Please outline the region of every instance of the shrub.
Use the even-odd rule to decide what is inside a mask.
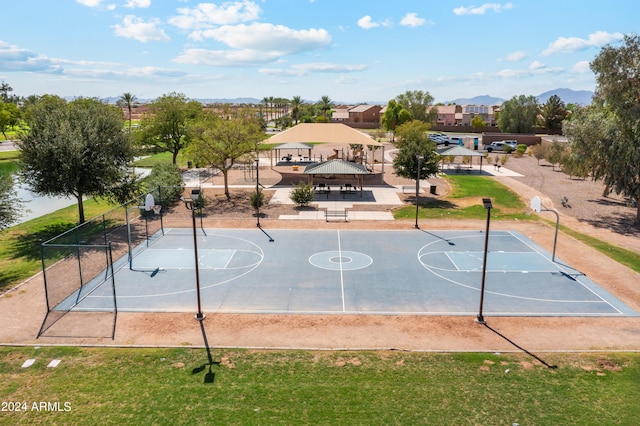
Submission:
[[[314,190],[311,184],[301,182],[291,191],[290,198],[293,202],[299,206],[306,206],[313,200],[314,196]]]
[[[178,200],[183,190],[184,185],[182,179],[182,175],[177,165],[169,163],[161,163],[154,166],[150,174],[145,180],[145,184],[144,185],[145,191],[153,191],[160,188],[159,193],[160,200],[156,200],[161,205],[166,206]]]
[[[251,206],[256,210],[257,210],[264,205],[264,194],[261,189],[257,191],[259,192],[255,192],[251,193],[250,198]]]
[[[522,157],[525,153],[527,150],[527,145],[525,144],[519,144],[516,146],[516,150],[515,155],[518,157]]]

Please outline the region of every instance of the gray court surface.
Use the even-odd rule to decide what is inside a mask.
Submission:
[[[197,238],[202,309],[206,312],[329,314],[461,315],[477,315],[479,307],[485,234],[481,231],[445,231],[273,230],[249,229],[199,229]],[[552,263],[550,254],[520,233],[507,231],[490,231],[487,260],[483,314],[498,316],[637,316],[639,315],[588,278],[558,258]],[[139,247],[130,266],[126,257],[117,261],[115,265],[117,311],[195,312],[197,307],[193,229],[170,229],[150,244]],[[112,310],[113,297],[109,282],[102,283],[98,281],[84,286],[82,295],[74,295],[60,305],[58,309]]]

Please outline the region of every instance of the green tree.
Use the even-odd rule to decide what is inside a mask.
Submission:
[[[126,91],[120,98],[117,102],[118,106],[124,106],[128,109],[128,114],[129,130],[132,126],[132,110],[133,106],[137,100],[136,96]]]
[[[381,118],[381,123],[387,131],[391,131],[393,136],[393,142],[395,139],[395,131],[397,127],[411,120],[411,113],[398,102],[392,99],[388,103],[387,108]]]
[[[319,100],[318,106],[322,112],[324,118],[324,122],[328,122],[329,121],[328,114],[331,110],[333,107],[333,103],[331,100],[329,96],[323,95],[325,96],[322,96],[320,102]]]
[[[6,81],[2,81],[0,85],[0,100],[5,103],[14,103],[18,100],[16,96],[11,96],[9,93],[13,91],[13,88],[8,84],[4,82]]]
[[[182,194],[184,186],[182,175],[177,165],[169,163],[160,163],[153,166],[150,174],[144,181],[144,187],[145,191],[151,191],[159,189],[160,200],[155,201],[161,204],[165,207],[170,205],[174,201]]]
[[[300,111],[302,103],[302,101],[301,96],[294,96],[291,101],[291,114],[294,120],[296,125],[298,124],[300,116]]]
[[[172,164],[177,164],[177,157],[180,151],[188,145],[190,139],[189,130],[189,124],[198,117],[202,110],[202,105],[196,101],[189,101],[184,94],[178,94],[174,92],[160,97],[149,105],[149,113],[143,116],[138,137],[138,143],[146,147],[152,146],[161,151],[172,152]]]
[[[546,150],[545,158],[552,166],[555,171],[555,164],[560,163],[565,153],[565,146],[557,141],[554,141],[549,149]]]
[[[227,119],[223,119],[214,113],[207,111],[203,112],[200,117],[193,125],[193,141],[188,150],[188,156],[193,159],[196,163],[209,164],[223,172],[225,196],[230,199],[228,183],[228,172],[240,159],[251,160],[251,154],[257,152],[259,144],[264,138],[264,133],[261,126],[261,120],[249,111],[244,110],[238,112]]]
[[[120,187],[129,175],[129,163],[132,159],[133,153],[128,132],[124,131],[122,111],[116,107],[105,104],[96,99],[80,98],[68,103],[59,97],[45,96],[31,110],[27,124],[30,128],[22,134],[19,143],[22,164],[20,175],[33,191],[41,195],[75,197],[78,203],[79,223],[85,222],[83,203],[84,196],[107,196],[113,188]]]
[[[603,180],[606,185],[602,196],[607,196],[613,183],[606,177],[611,173],[611,169],[616,167],[617,160],[611,156],[615,154],[615,149],[622,137],[620,124],[618,118],[612,111],[597,104],[593,104],[589,107],[577,109],[572,115],[572,119],[564,123],[563,132],[569,140],[571,152],[576,154],[585,164],[594,180]]]
[[[313,187],[310,183],[300,182],[291,190],[289,198],[297,205],[300,206],[306,206],[313,201],[315,192]]]
[[[472,127],[475,129],[481,129],[485,127],[486,127],[486,123],[482,118],[480,115],[476,115],[472,118],[471,123]]]
[[[420,90],[415,90],[413,91],[407,91],[403,94],[396,96],[396,101],[410,113],[413,120],[418,120],[427,123],[434,122],[437,115],[437,108],[431,108],[434,98],[427,92]]]
[[[540,160],[545,158],[546,156],[546,150],[547,152],[546,146],[540,143],[538,143],[531,148],[531,152],[533,155],[537,160],[538,166],[540,161]]]
[[[539,108],[536,97],[532,96],[519,95],[512,98],[502,104],[498,118],[498,126],[503,133],[530,133],[535,125],[537,119]]]
[[[428,135],[429,125],[418,120],[414,120],[397,127],[396,132],[398,139],[395,144],[399,149],[394,159],[393,164],[396,176],[417,180],[418,168],[417,154],[421,156],[420,167],[420,176],[423,178],[436,174],[438,170],[438,159],[435,143],[429,139]]]
[[[564,103],[557,95],[552,95],[547,101],[547,102],[540,107],[540,123],[543,127],[551,129],[559,129],[562,127],[562,123],[568,115],[568,113]]]
[[[595,92],[594,101],[605,106],[612,114],[610,119],[612,123],[618,130],[619,137],[604,139],[602,147],[608,156],[606,161],[603,165],[607,169],[601,173],[604,183],[618,194],[622,194],[635,200],[638,207],[635,221],[640,225],[640,75],[639,71],[640,57],[640,37],[636,35],[625,35],[624,44],[618,47],[608,45],[602,48],[599,54],[589,66],[596,76],[597,87]]]
[[[7,139],[6,130],[7,132],[10,128],[14,128],[19,122],[20,112],[16,104],[3,102],[0,102],[0,131],[3,135],[5,139]]]
[[[9,226],[19,218],[24,205],[21,200],[17,198],[17,195],[13,187],[13,180],[10,174],[6,173],[0,173],[0,230],[1,230]]]

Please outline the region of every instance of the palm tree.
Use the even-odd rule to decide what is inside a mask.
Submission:
[[[320,103],[320,107],[323,112],[323,114],[325,122],[327,122],[327,111],[329,111],[332,109],[333,103],[330,98],[329,96],[325,95],[321,97]]]
[[[300,108],[302,104],[301,96],[294,96],[291,101],[291,111],[292,115],[295,120],[295,123],[297,126],[299,118]]]
[[[265,122],[268,123],[269,119],[268,115],[269,99],[268,97],[264,97],[261,102],[265,107]]]
[[[270,108],[270,120],[273,120],[274,112],[274,107],[275,99],[273,96],[269,96],[268,99],[269,104]]]
[[[129,92],[125,92],[121,97],[120,96],[119,103],[127,107],[128,111],[129,130],[131,130],[132,124],[132,105],[137,101],[137,97]]]

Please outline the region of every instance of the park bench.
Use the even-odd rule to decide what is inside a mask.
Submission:
[[[339,218],[345,221],[346,222],[348,222],[348,214],[346,210],[326,210],[325,213],[325,220],[328,222],[330,218]]]
[[[415,185],[402,185],[401,188],[403,194],[407,192],[414,193],[415,195]],[[425,182],[426,186],[430,188],[429,192],[432,194],[436,194],[436,185],[430,184],[429,182]],[[423,185],[419,186],[422,188]]]

